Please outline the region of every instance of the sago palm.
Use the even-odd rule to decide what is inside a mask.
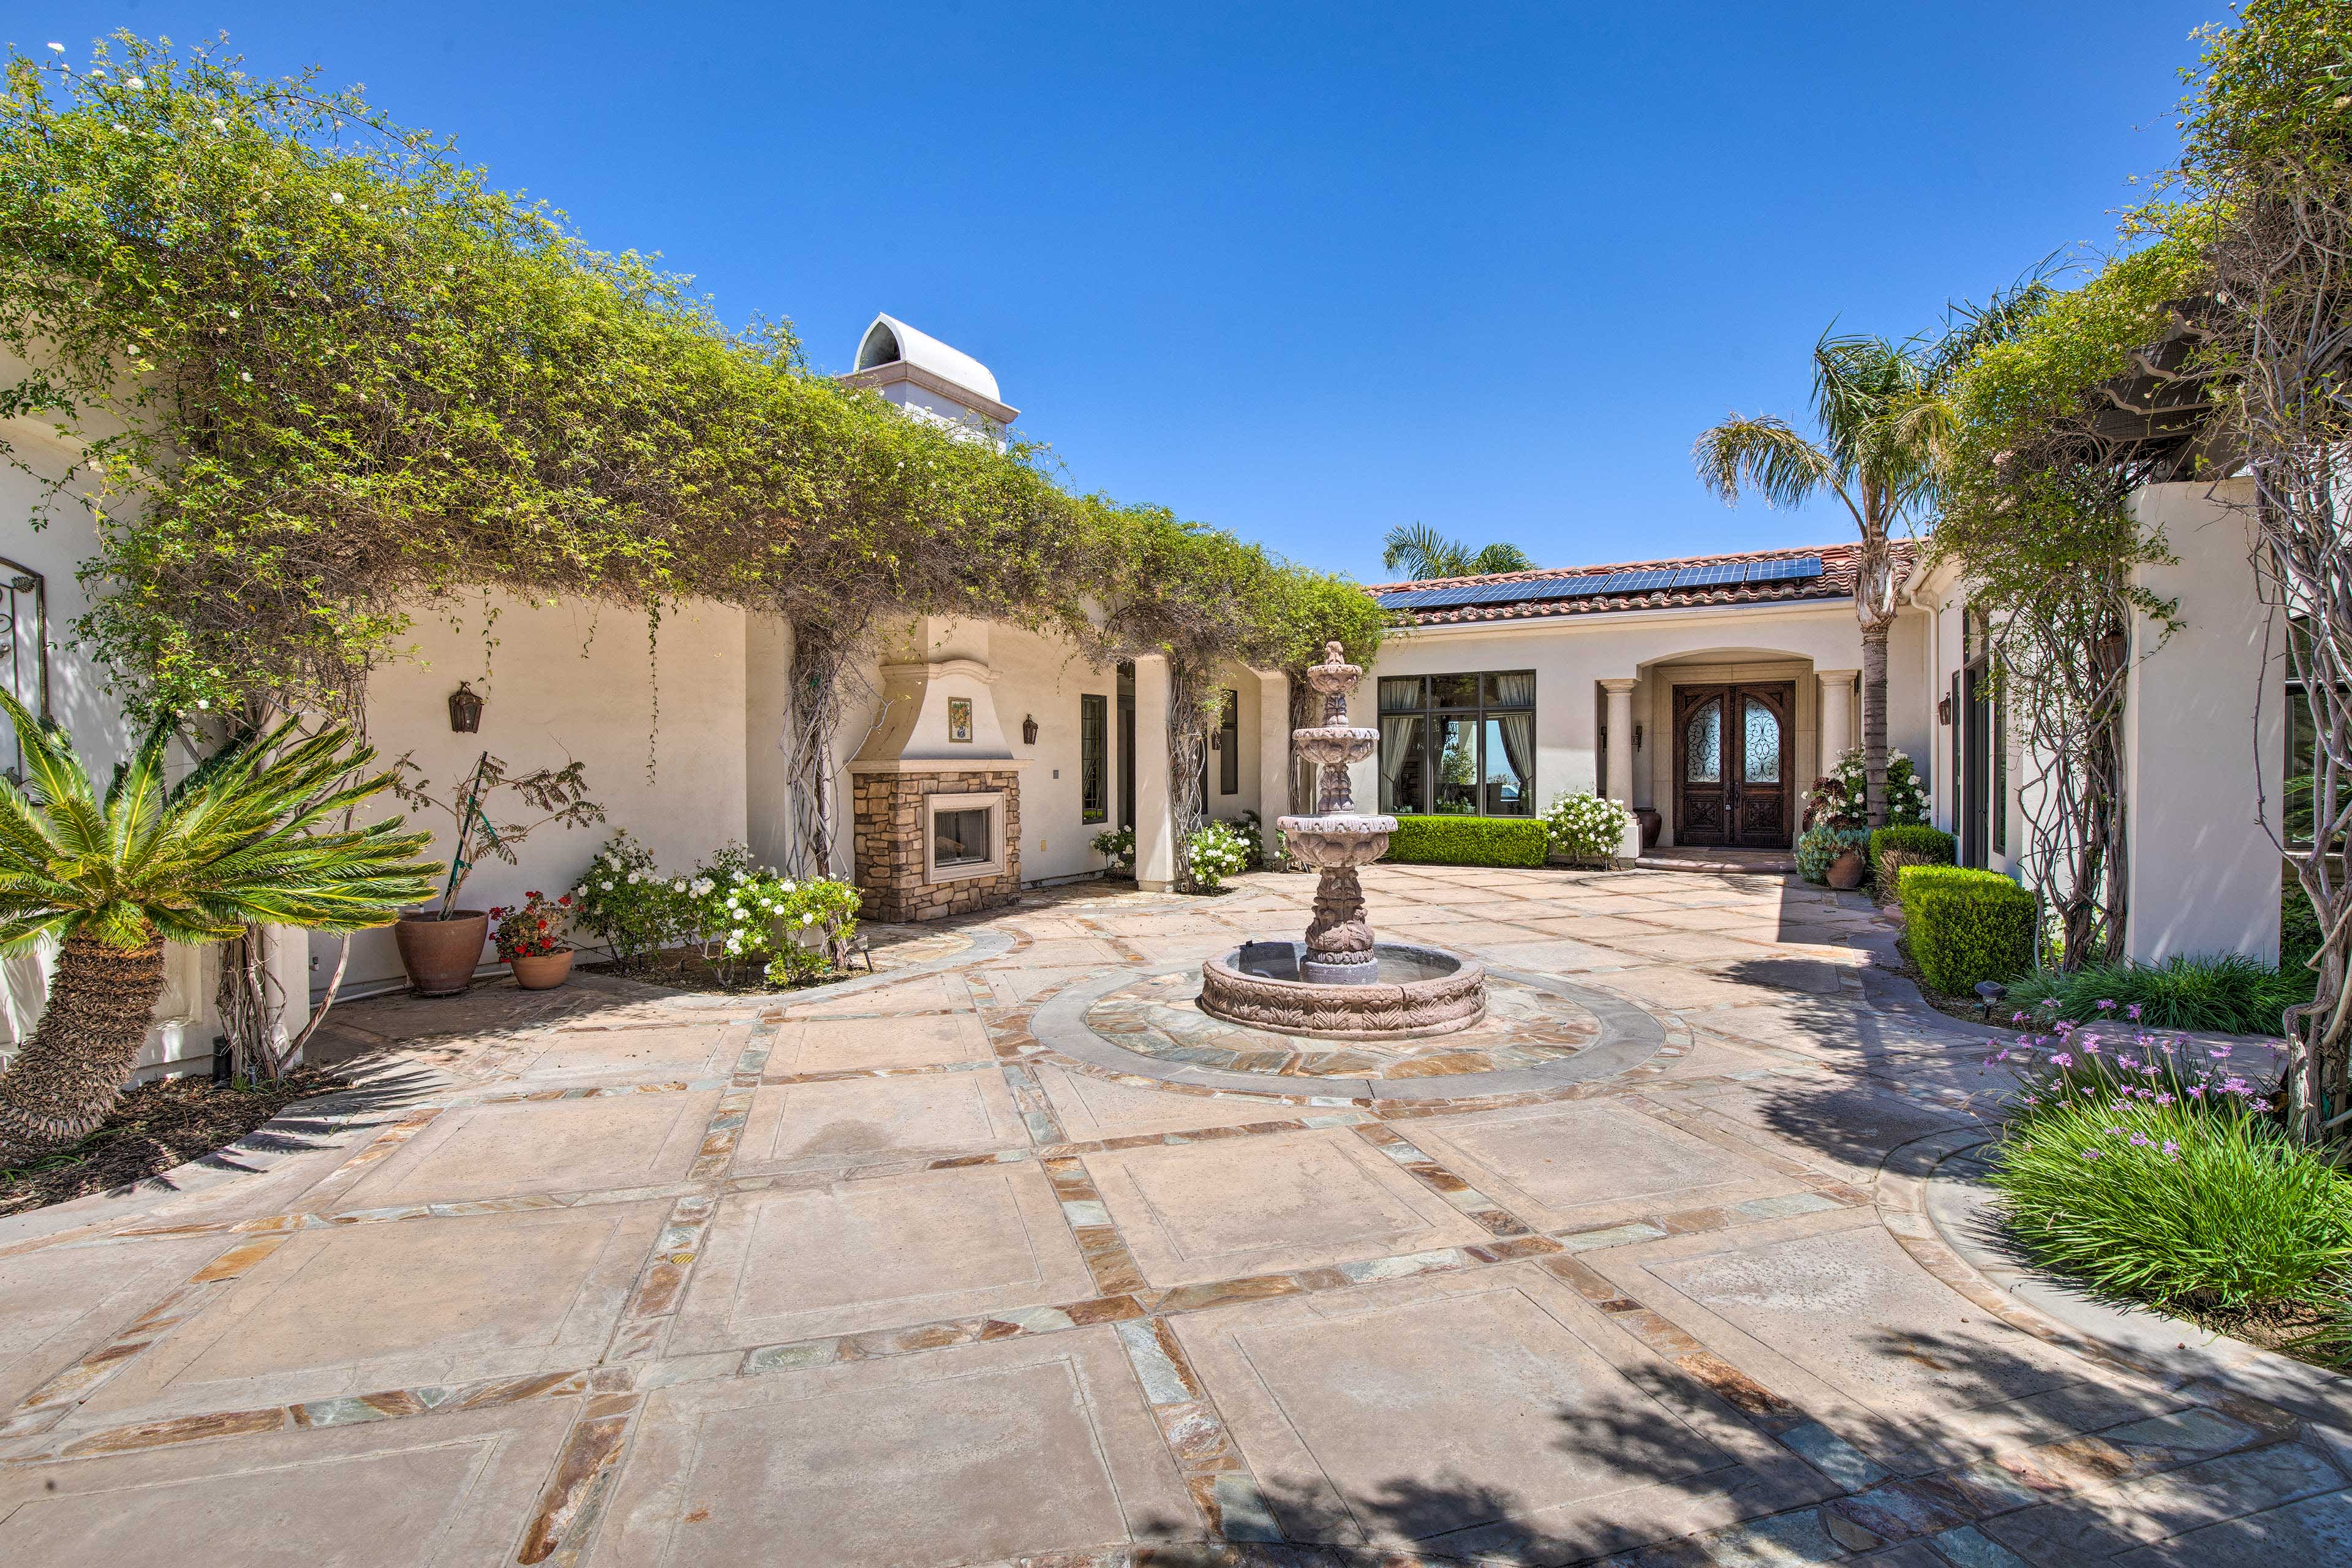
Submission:
[[[343,932],[392,923],[402,907],[431,897],[436,866],[413,860],[430,835],[401,833],[398,817],[348,830],[320,830],[318,826],[387,787],[389,774],[360,776],[375,754],[340,727],[305,737],[291,724],[225,745],[173,786],[164,778],[168,725],[155,726],[100,795],[62,730],[43,724],[3,690],[0,697],[21,749],[21,784],[0,780],[0,955],[21,952],[47,937],[60,942],[46,1008],[31,1039],[0,1077],[0,1164],[84,1136],[107,1116],[131,1069],[164,984],[163,942],[208,942],[236,936],[250,922]]]
[[[1884,826],[1886,814],[1887,637],[1895,615],[1897,589],[1892,552],[1893,533],[1933,494],[1936,385],[1946,360],[1928,345],[1872,336],[1824,336],[1813,349],[1813,414],[1819,437],[1811,440],[1778,416],[1731,417],[1700,435],[1692,452],[1701,480],[1729,505],[1749,489],[1778,508],[1793,506],[1827,490],[1850,512],[1862,540],[1853,594],[1863,638],[1864,745],[1869,824]]]
[[[1446,538],[1426,524],[1417,522],[1394,526],[1384,538],[1383,565],[1389,572],[1402,571],[1408,580],[1423,580],[1470,576],[1533,569],[1535,563],[1517,545],[1502,542],[1491,543],[1475,551],[1465,543]]]

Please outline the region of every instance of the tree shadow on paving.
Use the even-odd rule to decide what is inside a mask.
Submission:
[[[1260,1475],[1265,1501],[1287,1546],[1253,1545],[1213,1561],[1293,1568],[1393,1564],[1399,1549],[1411,1548],[1415,1562],[1545,1567],[1585,1562],[1804,1503],[1801,1496],[1774,1497],[1756,1474],[1664,1407],[1637,1398],[1613,1396],[1553,1411],[1549,1447],[1558,1463],[1509,1447],[1476,1427],[1478,1410],[1461,1412],[1472,1438],[1452,1453],[1430,1452],[1428,1471],[1368,1480],[1334,1479],[1328,1457],[1317,1454],[1320,1475]],[[1464,1472],[1479,1462],[1482,1449],[1488,1462],[1508,1462],[1519,1480],[1516,1486]],[[1684,1398],[1717,1406],[1724,1420],[1738,1419],[1695,1381],[1680,1383]],[[1149,1560],[1155,1565],[1184,1563],[1171,1549],[1159,1548]],[[1235,1516],[1227,1520],[1228,1536],[1246,1536],[1252,1522]],[[1630,1505],[1622,1494],[1635,1487],[1652,1493]],[[1157,1521],[1150,1529],[1166,1535],[1174,1526]]]

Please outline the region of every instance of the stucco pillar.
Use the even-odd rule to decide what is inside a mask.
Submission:
[[[1261,835],[1270,858],[1276,849],[1276,819],[1289,811],[1290,752],[1287,677],[1281,671],[1258,671],[1258,804]]]
[[[1634,760],[1633,728],[1633,696],[1637,681],[1632,679],[1612,679],[1601,681],[1606,696],[1607,762],[1606,796],[1631,807],[1633,800]]]
[[[1606,695],[1607,767],[1606,795],[1628,809],[1627,824],[1617,852],[1619,860],[1638,859],[1641,848],[1641,832],[1638,821],[1633,818],[1635,761],[1633,698],[1637,682],[1636,679],[1604,679],[1601,683]]]
[[[1816,776],[1830,773],[1839,755],[1854,743],[1853,703],[1857,669],[1816,670],[1820,691],[1818,713],[1818,755],[1814,771]]]
[[[1169,662],[1164,655],[1144,655],[1133,659],[1136,752],[1134,769],[1136,794],[1136,873],[1140,889],[1164,891],[1173,886],[1176,871],[1170,768],[1169,723],[1171,688]]]

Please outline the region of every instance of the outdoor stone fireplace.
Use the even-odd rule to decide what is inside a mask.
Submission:
[[[905,658],[884,664],[884,711],[866,744],[851,763],[854,855],[866,918],[888,923],[912,922],[984,910],[1010,902],[1020,891],[1020,759],[1013,756],[1002,731],[990,691],[995,677],[985,658],[985,629],[950,622],[925,621],[910,629],[925,658]]]

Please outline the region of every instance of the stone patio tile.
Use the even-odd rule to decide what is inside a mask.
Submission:
[[[930,1066],[992,1059],[988,1034],[977,1016],[969,1012],[932,1016],[831,1019],[782,1024],[763,1070],[767,1078],[829,1071]]]
[[[511,1560],[580,1401],[551,1399],[320,1430],[292,1430],[0,1471],[0,1560],[25,1564],[105,1563],[110,1568],[182,1568],[188,1563],[334,1563],[339,1568],[461,1568]]]
[[[1769,907],[1747,902],[1728,904],[1705,903],[1685,907],[1663,899],[1667,907],[1642,915],[1642,920],[1682,932],[1718,932],[1742,938],[1769,942],[1779,928],[1779,915]]]
[[[1422,1252],[1491,1240],[1491,1235],[1347,1129],[1324,1129],[1243,1139],[1098,1152],[1084,1158],[1115,1221],[1150,1284],[1160,1287],[1202,1283],[1256,1274]]]
[[[1801,1405],[1851,1441],[1874,1429],[1879,1448],[1913,1444],[1944,1456],[1973,1456],[1994,1438],[2011,1448],[2075,1432],[2063,1404],[2042,1412],[2021,1401],[2064,1388],[2089,1376],[2091,1365],[1994,1318],[1921,1268],[1867,1210],[1803,1215],[1739,1230],[1688,1236],[1586,1255],[1604,1276],[1758,1382]]]
[[[1712,964],[1770,956],[1770,943],[1748,940],[1742,937],[1718,931],[1661,931],[1638,939],[1643,954],[1653,961],[1664,960],[1695,964]],[[1626,939],[1619,938],[1617,945],[1628,945]]]
[[[1171,1319],[1177,1334],[1291,1539],[1421,1545],[1431,1552],[1529,1563],[1567,1562],[1717,1526],[1821,1496],[1821,1483],[1565,1287],[1528,1265],[1465,1277],[1433,1277],[1209,1310]]]
[[[806,1002],[786,1002],[787,1016],[794,1020],[855,1015],[898,1014],[939,1010],[966,1010],[971,1005],[970,994],[961,975],[931,974],[830,997],[822,995]]]
[[[1103,964],[1081,966],[985,968],[971,972],[972,978],[987,987],[987,1000],[1000,1006],[1012,1007],[1031,1001],[1046,991],[1102,973]]]
[[[653,1568],[653,1564],[790,1563],[836,1568],[929,1568],[935,1564],[987,1564],[1172,1536],[1199,1539],[1204,1525],[1150,1415],[1118,1336],[1108,1326],[877,1361],[659,1389],[646,1399],[593,1563],[600,1568]]]
[[[1650,1214],[1735,1204],[1805,1190],[1800,1181],[1630,1108],[1596,1102],[1559,1104],[1434,1119],[1413,1126],[1411,1136],[1423,1151],[1538,1230],[1615,1225]]]
[[[720,1095],[715,1091],[628,1094],[558,1101],[479,1104],[448,1110],[330,1201],[335,1210],[478,1201],[554,1191],[581,1192],[656,1186],[687,1178]]]
[[[975,1166],[799,1189],[738,1193],[722,1199],[669,1345],[672,1355],[772,1343],[1073,1301],[1093,1296],[1094,1285],[1049,1182],[1035,1162]]]
[[[239,1277],[186,1323],[100,1386],[68,1425],[115,1424],[127,1410],[147,1415],[224,1410],[586,1366],[597,1362],[669,1206],[655,1202],[390,1222],[296,1232]]]
[[[1040,939],[998,962],[1027,967],[1059,966],[1103,966],[1125,962],[1108,942],[1101,938],[1074,935]]]
[[[1027,1147],[1026,1129],[998,1070],[984,1068],[884,1079],[858,1079],[762,1086],[756,1090],[733,1168],[735,1176],[927,1159],[951,1158]]]
[[[662,1078],[692,1079],[720,1075],[730,1071],[750,1031],[746,1026],[714,1024],[645,1028],[562,1030],[525,1043],[529,1053],[517,1068],[525,1079],[546,1080]]]
[[[1759,994],[1756,986],[1677,964],[1656,962],[1647,952],[1647,938],[1609,937],[1602,943],[1626,953],[1639,967],[1599,976],[1590,983],[1619,993],[1643,1005],[1675,1011],[1696,1011],[1737,1005],[1753,999]]]
[[[1916,1101],[1881,1087],[1829,1072],[1802,1071],[1695,1090],[1676,1101],[1751,1130],[1766,1145],[1836,1176],[1865,1186],[1875,1181],[1882,1162],[1891,1151],[1916,1139],[1955,1128],[1988,1125],[1982,1117],[1965,1110]]]
[[[1202,1096],[1113,1082],[1090,1075],[1040,1063],[1034,1070],[1070,1142],[1086,1142],[1150,1133],[1164,1133],[1287,1119],[1301,1114],[1299,1107],[1235,1096]]]
[[[2127,1552],[2115,1560],[2115,1568],[2285,1568],[2292,1563],[2317,1565],[2352,1563],[2352,1493],[2340,1490],[2314,1496],[2189,1531],[2168,1542]]]
[[[1524,943],[1538,934],[1521,923],[1498,919],[1454,917],[1413,925],[1407,929],[1417,934],[1412,938],[1455,950],[1468,950],[1482,953],[1490,947],[1507,943]]]
[[[1539,912],[1532,911],[1513,922],[1546,934],[1587,942],[1603,942],[1622,937],[1639,938],[1664,935],[1664,928],[1654,923],[1614,916],[1578,914],[1573,907],[1554,903]]]
[[[1238,944],[1237,933],[1221,926],[1215,930],[1185,934],[1128,937],[1125,941],[1148,963],[1196,962],[1228,951]]]
[[[1490,963],[1507,968],[1559,975],[1623,968],[1633,962],[1628,954],[1612,948],[1558,938],[1549,940],[1496,942],[1486,947],[1484,954]]]
[[[54,1247],[0,1258],[0,1416],[41,1384],[101,1345],[182,1284],[223,1247],[218,1238],[129,1242],[99,1247]]]

